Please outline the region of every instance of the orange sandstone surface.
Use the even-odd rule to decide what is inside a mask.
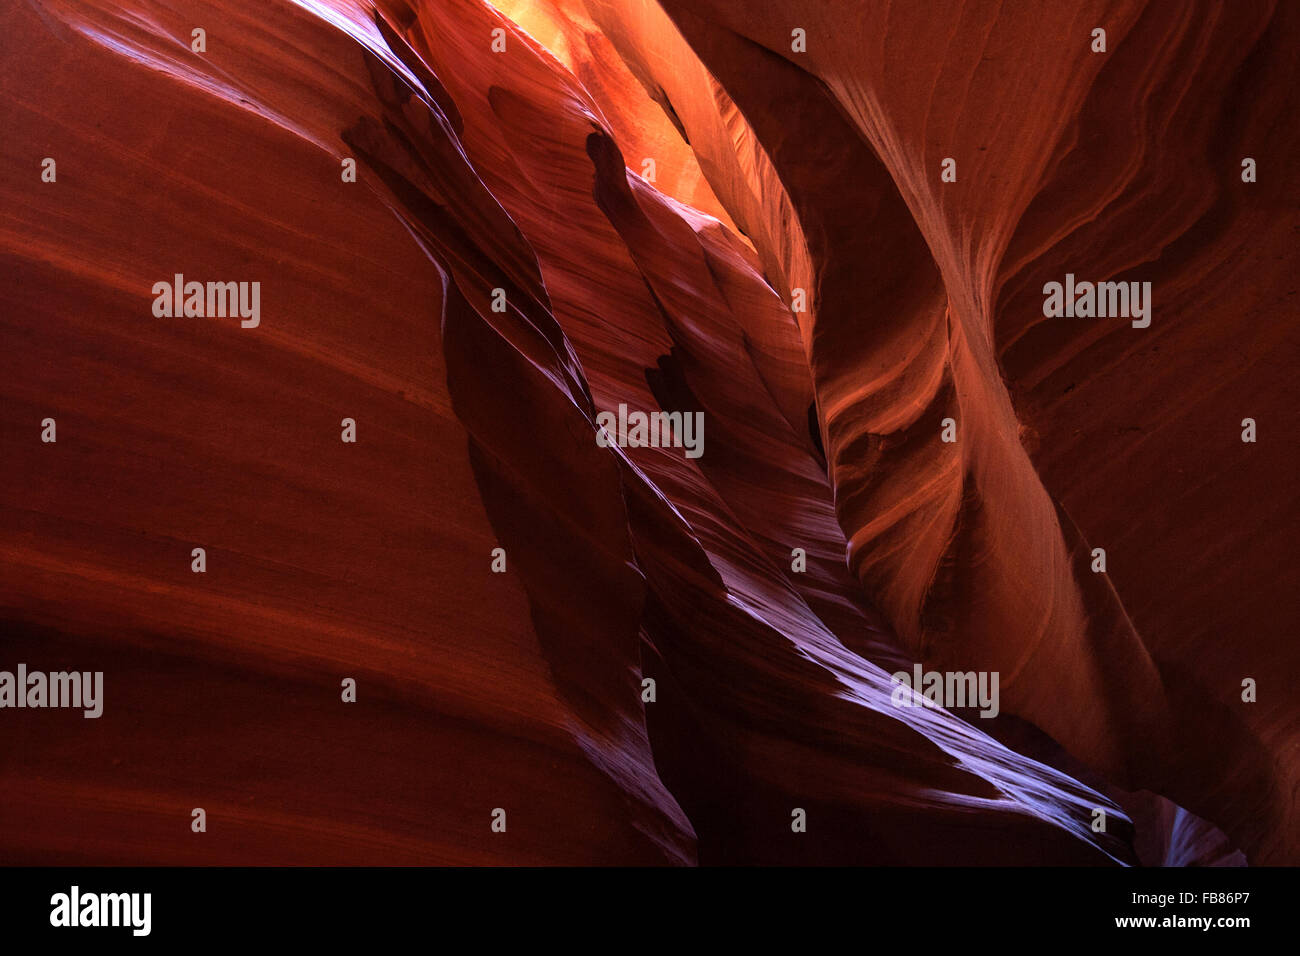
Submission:
[[[0,10],[0,169],[0,667],[104,672],[104,713],[0,710],[0,860],[30,864],[1191,864],[1300,863],[1296,451],[1297,64],[1300,8],[1290,3],[733,0],[33,0]],[[1151,320],[1044,317],[1043,286],[1066,277],[1152,283]],[[260,319],[156,315],[152,287],[174,277],[260,283]],[[597,415],[620,407],[702,415],[704,453],[598,442]],[[899,704],[895,671],[998,673],[999,715]],[[209,834],[190,832],[193,807],[206,809]]]

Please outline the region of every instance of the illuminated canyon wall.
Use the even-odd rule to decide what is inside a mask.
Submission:
[[[1300,7],[1284,2],[705,0],[27,0],[0,11],[0,85],[8,126],[0,145],[0,859],[13,864],[1300,864],[1300,676],[1297,469],[1297,59]],[[63,705],[53,674],[102,675],[98,717]]]

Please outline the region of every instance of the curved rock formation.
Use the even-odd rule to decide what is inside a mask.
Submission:
[[[91,722],[57,711],[6,712],[0,849],[18,863],[543,863],[1208,864],[1297,862],[1295,601],[1294,398],[1293,248],[1300,218],[1284,172],[1294,146],[1296,12],[1287,5],[1040,4],[1030,11],[967,3],[837,5],[799,0],[278,0],[264,4],[35,0],[0,13],[3,93],[14,119],[4,150],[4,477],[0,482],[0,592],[7,664],[105,672],[105,716]],[[1045,317],[1041,288],[1065,277],[1153,283],[1153,321]],[[261,283],[261,318],[158,316],[149,289],[175,275]],[[910,701],[891,674],[920,669],[1000,675],[997,716]],[[614,442],[602,416],[623,408],[702,420],[702,452]],[[187,828],[191,807],[206,809],[207,839]]]

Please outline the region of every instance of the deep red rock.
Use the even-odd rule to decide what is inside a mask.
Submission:
[[[213,3],[36,0],[0,13],[0,93],[11,108],[3,162],[0,575],[6,665],[105,671],[105,717],[4,711],[0,849],[11,863],[1172,863],[1296,862],[1296,565],[1294,319],[1295,8],[1277,4],[1039,4],[1031,13],[974,3],[833,5],[814,0],[566,0]],[[1153,322],[1042,318],[1041,286],[1066,274],[1153,282]],[[924,667],[1000,672],[1002,717],[894,705],[891,672]],[[262,322],[153,316],[150,288],[173,275],[261,282]],[[703,414],[705,452],[598,445],[596,415],[619,407]],[[202,806],[210,832],[190,833],[189,809]],[[1241,182],[1243,156],[1259,161],[1259,182]],[[1107,574],[1091,573],[1091,548],[1107,549]],[[1259,442],[1240,442],[1243,417],[1259,422]],[[40,182],[41,158],[57,159],[57,183]],[[44,417],[58,420],[58,443],[39,441]],[[207,549],[207,572],[190,572],[191,548]],[[356,419],[357,443],[339,441],[341,419]],[[1241,702],[1245,677],[1259,680],[1259,702]],[[340,701],[342,678],[357,679],[357,703]],[[1096,26],[1107,29],[1108,53],[1088,49]]]

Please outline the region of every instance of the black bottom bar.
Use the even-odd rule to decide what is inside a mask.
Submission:
[[[732,944],[780,930],[802,933],[810,943],[832,932],[863,942],[897,937],[927,944],[948,939],[999,948],[1037,941],[1103,938],[1182,941],[1194,935],[1228,945],[1256,932],[1275,933],[1292,929],[1300,869],[1102,870],[1066,869],[707,869],[694,871],[541,869],[34,868],[0,870],[0,913],[6,942],[36,937],[95,946],[113,940],[131,945],[287,940],[336,946],[344,941],[382,941],[414,936],[438,945],[499,945],[514,940],[535,946],[586,940],[605,949],[638,939],[666,944],[706,931],[723,934]]]

